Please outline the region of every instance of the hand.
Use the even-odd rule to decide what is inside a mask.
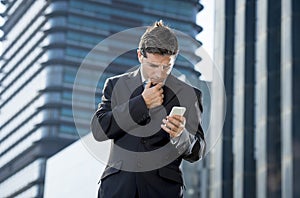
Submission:
[[[150,109],[156,107],[160,105],[162,105],[164,96],[163,93],[163,88],[162,90],[163,83],[159,83],[152,87],[149,86],[151,86],[151,82],[148,82],[145,87],[144,92],[143,90],[142,96],[145,102],[148,109]]]
[[[172,138],[180,136],[183,131],[185,127],[186,120],[185,117],[178,115],[174,115],[172,116],[167,116],[166,119],[163,119],[163,123],[160,127],[168,133],[169,133]]]

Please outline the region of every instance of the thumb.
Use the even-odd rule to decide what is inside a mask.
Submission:
[[[145,89],[149,89],[151,86],[151,81],[148,81],[145,87]]]

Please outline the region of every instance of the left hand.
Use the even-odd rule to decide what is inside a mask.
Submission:
[[[185,117],[178,115],[175,115],[171,116],[167,116],[165,120],[164,118],[162,121],[163,123],[160,127],[168,133],[169,133],[172,138],[177,137],[182,133],[185,127],[186,120]]]

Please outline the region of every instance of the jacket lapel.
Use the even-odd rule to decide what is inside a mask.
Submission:
[[[163,104],[164,106],[168,104],[180,91],[182,88],[182,86],[178,79],[172,75],[169,75],[165,83],[164,90],[164,100]]]
[[[126,80],[125,79],[125,83],[130,92],[129,93],[133,94],[133,93],[135,94],[131,96],[133,97],[139,94],[143,91],[143,87],[141,87],[142,83],[140,71],[140,69],[138,69],[130,73],[129,74]],[[136,89],[140,88],[139,89],[139,90]]]

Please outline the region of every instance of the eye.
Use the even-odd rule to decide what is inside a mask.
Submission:
[[[159,66],[154,64],[150,64],[150,67],[154,68],[158,68]]]
[[[163,66],[164,71],[165,70],[169,70],[171,66]]]

